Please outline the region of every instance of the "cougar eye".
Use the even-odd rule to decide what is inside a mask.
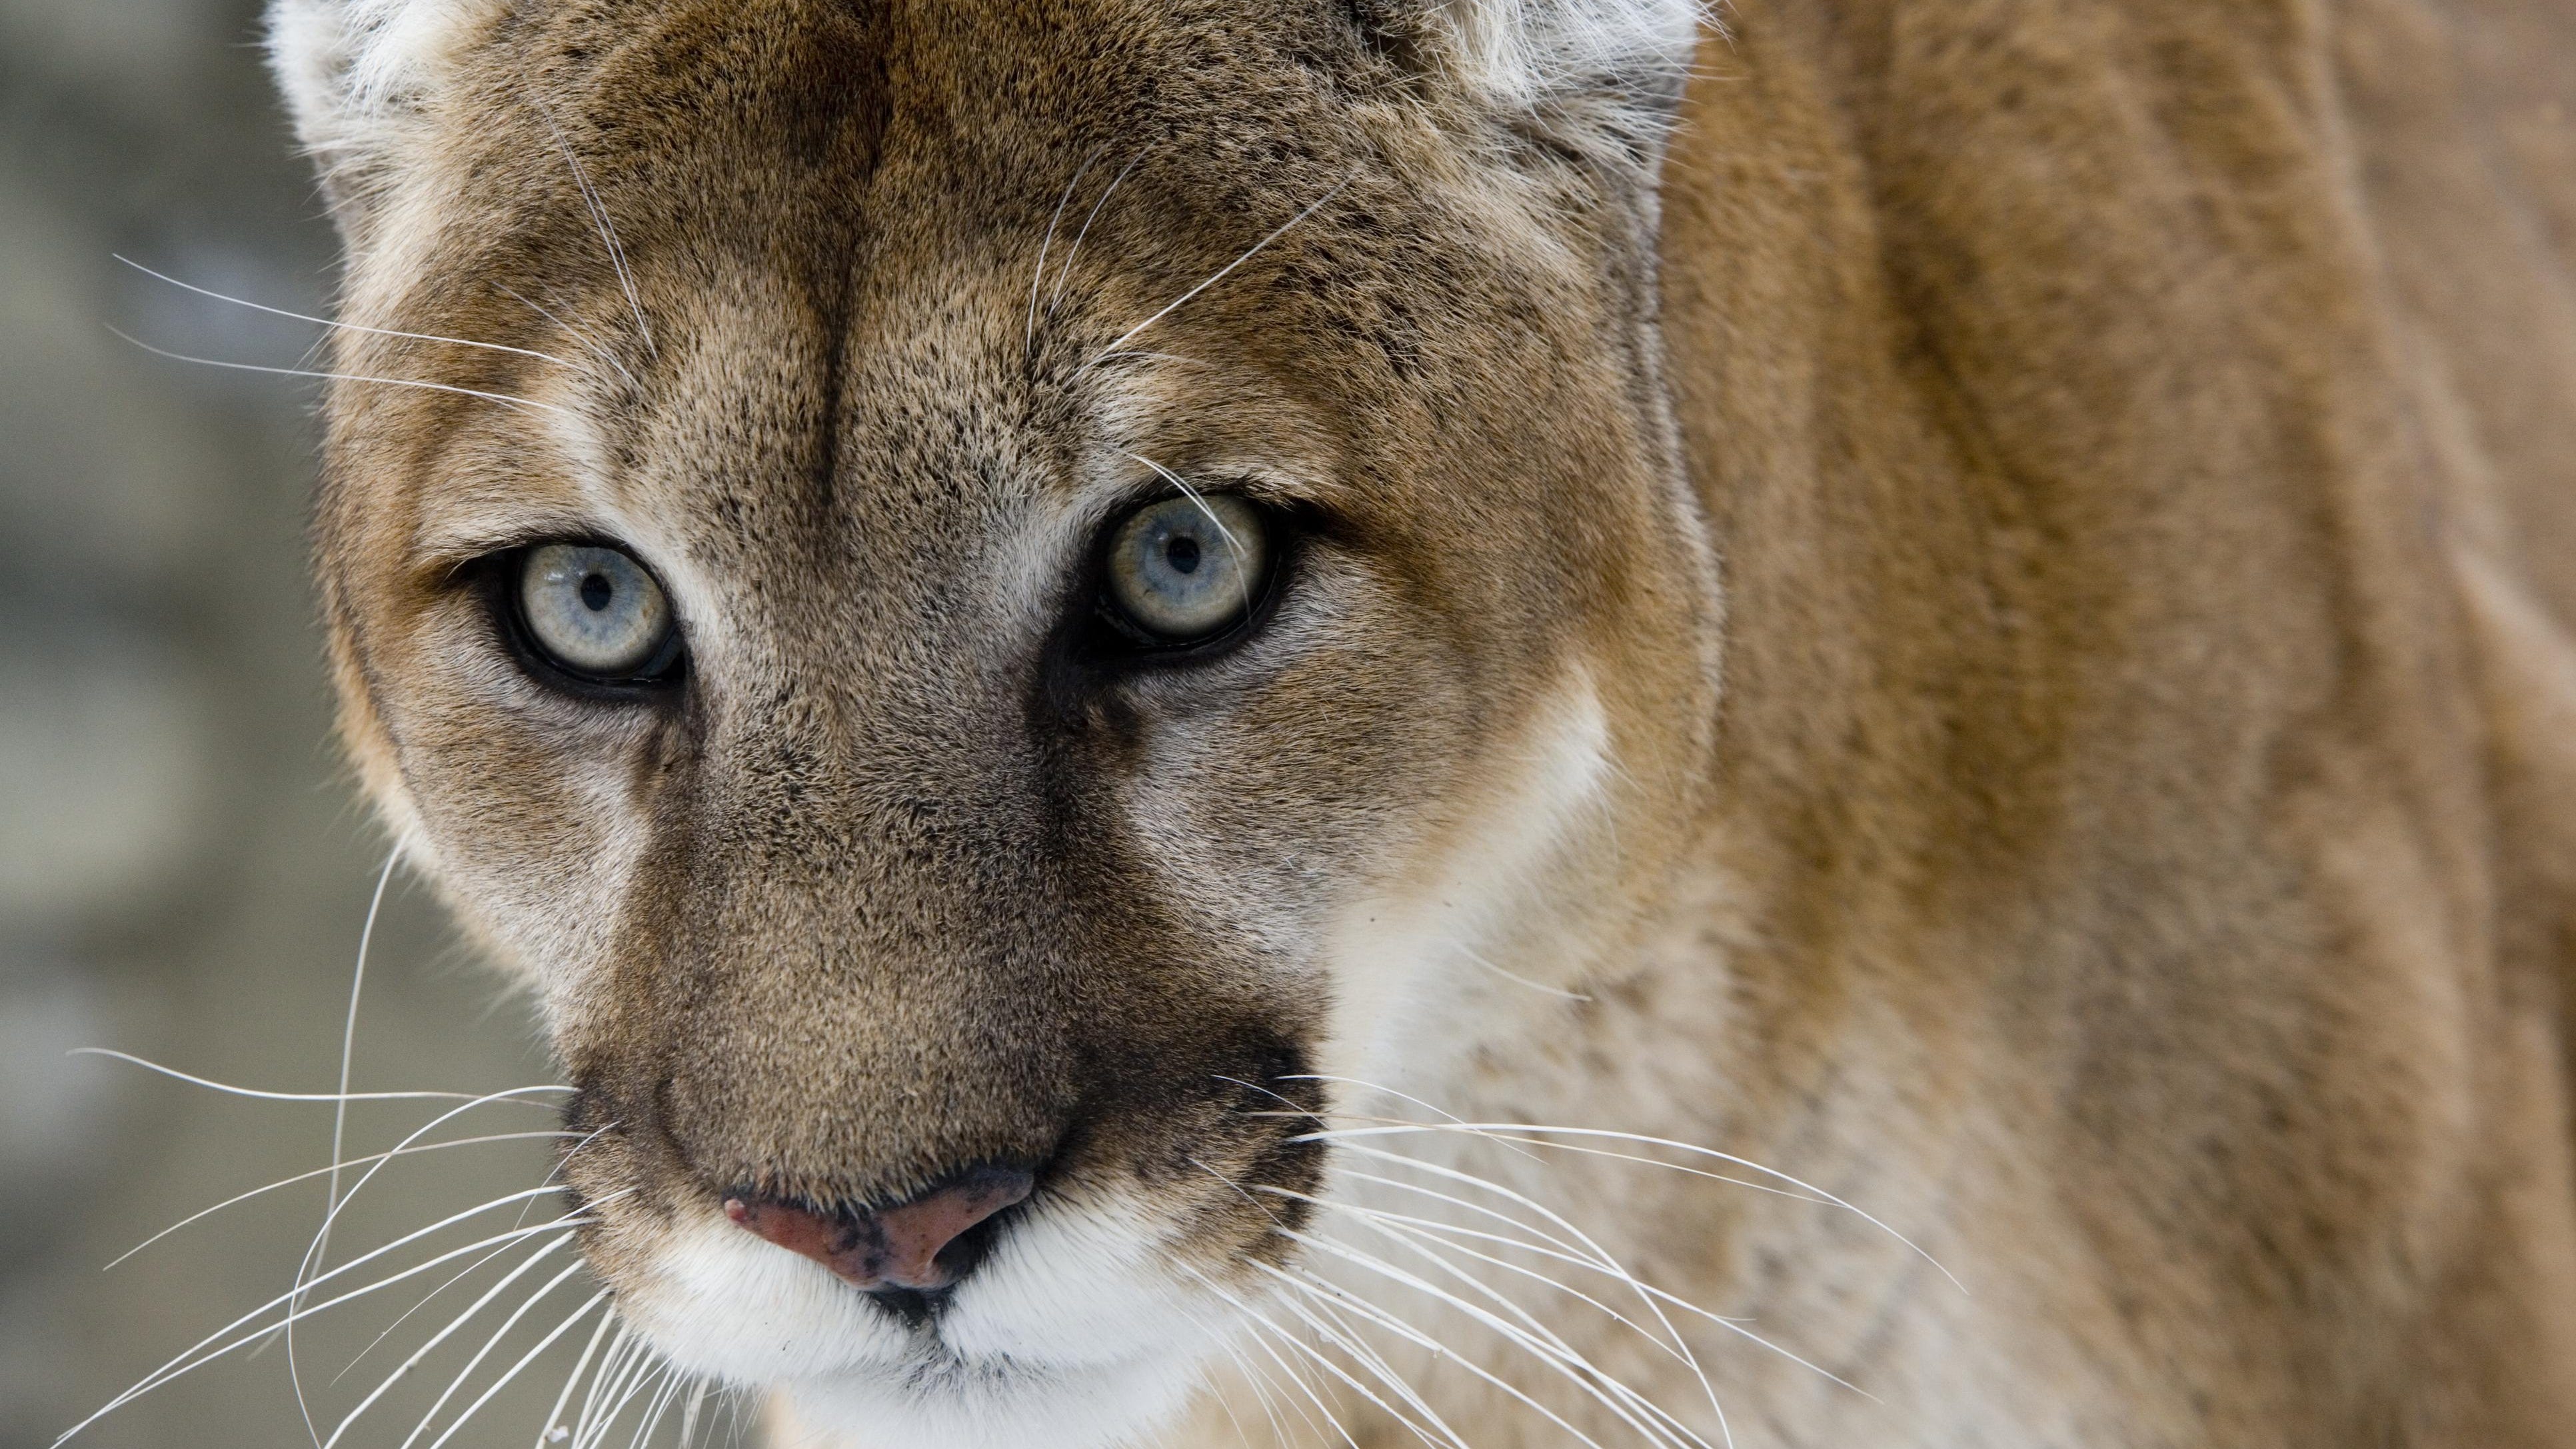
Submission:
[[[520,613],[530,640],[555,664],[570,673],[603,682],[638,682],[662,676],[677,660],[680,641],[666,594],[639,562],[615,548],[552,543],[527,550],[521,559],[517,593]]]
[[[1139,508],[1120,523],[1112,535],[1105,566],[1107,602],[1134,627],[1159,640],[1187,643],[1214,635],[1248,614],[1265,581],[1269,550],[1268,532],[1262,514],[1248,501],[1230,494],[1174,497]]]

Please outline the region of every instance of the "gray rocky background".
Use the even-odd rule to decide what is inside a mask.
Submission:
[[[101,1265],[153,1231],[221,1198],[328,1162],[329,1108],[228,1099],[69,1050],[107,1045],[221,1080],[302,1092],[332,1087],[353,953],[384,847],[342,778],[333,749],[302,540],[313,465],[309,382],[167,362],[111,333],[197,356],[284,366],[303,360],[316,329],[177,291],[117,263],[120,254],[206,287],[303,312],[326,305],[333,238],[260,70],[254,0],[0,0],[0,1447],[41,1446],[152,1367],[283,1288],[323,1210],[323,1185],[302,1183],[202,1222],[110,1272]],[[449,941],[432,904],[397,880],[378,930],[357,1042],[355,1086],[486,1090],[547,1079],[521,1010]],[[99,1424],[82,1445],[284,1449],[308,1443],[279,1346],[173,1383]],[[335,1241],[339,1255],[541,1177],[542,1148],[523,1143],[446,1152],[380,1184]],[[454,1445],[531,1445],[562,1372],[497,1401]],[[327,1380],[386,1317],[316,1321],[299,1343],[307,1381]],[[315,1402],[345,1408],[395,1357],[398,1336]],[[382,1109],[353,1120],[351,1142],[380,1149],[413,1116]],[[420,1400],[343,1443],[399,1445]],[[488,1130],[545,1125],[534,1113]]]

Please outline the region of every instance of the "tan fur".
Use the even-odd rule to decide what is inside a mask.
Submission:
[[[286,65],[352,243],[348,321],[534,349],[569,362],[346,332],[339,367],[527,400],[350,383],[334,388],[319,553],[347,738],[385,815],[478,933],[533,983],[596,1138],[568,1174],[603,1216],[586,1247],[631,1314],[678,1353],[719,1311],[671,1275],[731,1185],[865,1206],[984,1160],[1039,1162],[1043,1210],[1131,1233],[1181,1313],[1306,1268],[1413,1316],[1451,1358],[1388,1340],[1389,1365],[1481,1449],[1569,1441],[1463,1357],[1610,1445],[1635,1434],[1522,1352],[1281,1234],[1340,1220],[1257,1186],[1393,1208],[1286,1108],[1619,1129],[1724,1149],[1863,1207],[1895,1232],[1792,1194],[1448,1133],[1382,1143],[1541,1196],[1640,1276],[1795,1351],[1805,1366],[1681,1315],[1740,1444],[2550,1446],[2576,1434],[2576,1201],[2567,1095],[2576,920],[2576,10],[2560,0],[1744,0],[1702,41],[1686,95],[1637,48],[1550,70],[1494,39],[1518,8],[1123,0],[459,0],[353,109],[328,66]],[[1057,649],[1086,538],[1154,476],[1137,457],[1310,519],[1272,617],[1237,653],[1182,673],[1085,674]],[[689,627],[689,680],[663,703],[603,705],[546,691],[498,647],[473,561],[554,537],[614,538],[661,570]],[[1607,1372],[1716,1441],[1716,1418],[1687,1370],[1617,1324],[1490,1272]],[[1254,1380],[1219,1363],[1175,1445],[1269,1436]],[[1386,1411],[1314,1374],[1362,1446],[1407,1441]],[[1043,1440],[886,1422],[851,1443]],[[777,1301],[853,1315],[834,1285],[778,1276]],[[1231,264],[1111,358],[1101,350]]]

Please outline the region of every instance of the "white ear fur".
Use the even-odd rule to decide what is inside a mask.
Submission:
[[[487,0],[270,0],[267,42],[272,68],[289,105],[299,139],[315,157],[336,207],[364,186],[364,174],[396,146],[404,122],[431,91],[458,39],[470,30],[470,22],[489,8]]]
[[[1572,109],[1597,115],[1606,104],[1614,126],[1656,121],[1669,110],[1692,59],[1701,27],[1714,18],[1705,0],[1444,0],[1431,6],[1431,28],[1445,34],[1450,63],[1461,80],[1491,104],[1516,112]]]

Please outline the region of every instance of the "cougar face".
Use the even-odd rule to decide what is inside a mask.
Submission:
[[[1624,99],[1541,126],[1494,100],[1471,35],[1434,16],[1370,26],[1328,3],[335,3],[289,0],[278,50],[352,247],[345,315],[333,398],[319,550],[348,738],[408,853],[533,989],[578,1092],[564,1173],[591,1220],[585,1247],[629,1318],[682,1367],[785,1390],[813,1421],[886,1442],[1093,1444],[1131,1432],[1185,1391],[1228,1298],[1252,1293],[1331,1172],[1308,1130],[1334,1076],[1396,1084],[1475,1040],[1436,1003],[1485,959],[1570,974],[1618,934],[1664,837],[1689,822],[1714,702],[1715,574],[1669,437],[1652,327],[1652,129]]]

